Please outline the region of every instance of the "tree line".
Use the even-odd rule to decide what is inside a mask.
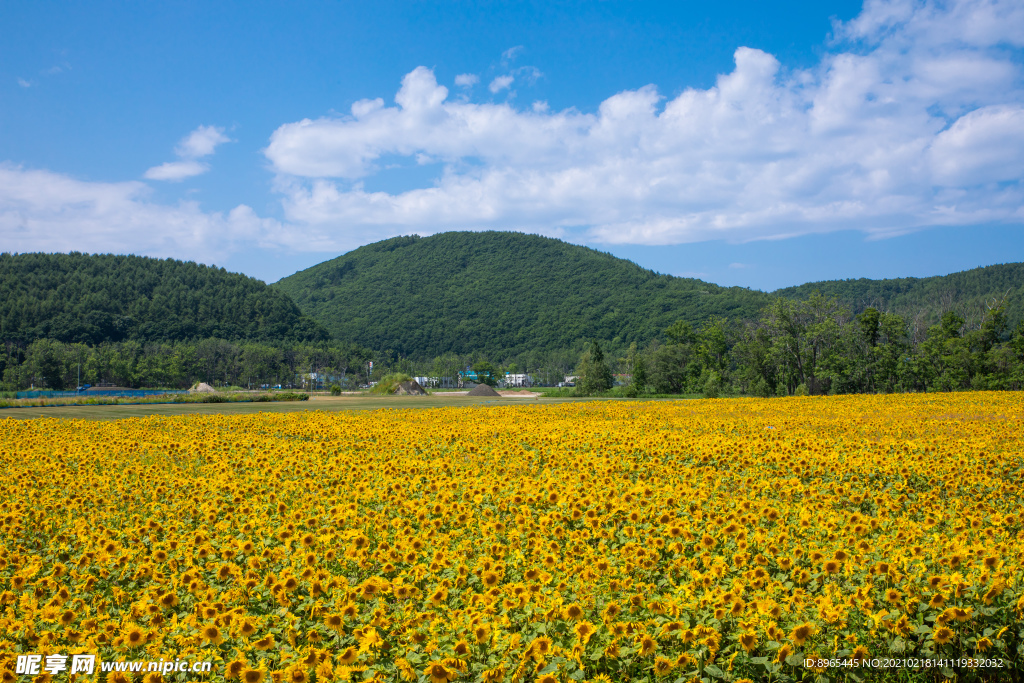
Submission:
[[[919,331],[902,316],[870,307],[853,316],[837,299],[816,292],[804,301],[776,298],[756,320],[737,322],[714,316],[698,327],[681,320],[664,330],[664,336],[641,349],[634,343],[616,363],[631,379],[623,392],[633,396],[648,393],[698,393],[708,396],[731,393],[761,396],[931,391],[1020,389],[1024,383],[1024,322],[1010,331],[1003,304],[995,302],[983,309],[972,326],[956,310],[945,311],[937,324]],[[577,368],[579,393],[594,394],[610,389],[609,366],[596,342],[581,355]]]
[[[556,384],[574,369],[577,354],[572,350],[520,354],[521,370],[514,360],[494,361],[480,353],[460,354],[449,352],[428,360],[412,360],[390,349],[374,351],[354,344],[336,341],[292,344],[214,339],[162,342],[122,341],[94,345],[41,338],[27,344],[8,340],[0,350],[0,390],[15,391],[32,388],[62,390],[85,384],[109,384],[132,388],[188,388],[201,381],[216,386],[259,388],[266,385],[312,389],[355,389],[392,373],[420,376],[457,378],[460,372],[471,368],[482,375],[500,379],[504,372],[530,372],[537,382]]]
[[[95,346],[43,338],[26,345],[7,342],[0,357],[0,374],[4,391],[16,391],[32,387],[58,390],[75,388],[79,382],[92,385],[109,384],[131,388],[152,387],[185,389],[203,381],[215,386],[230,386],[255,389],[266,385],[271,386],[318,388],[328,377],[347,378],[350,383],[366,377],[369,352],[358,346],[340,343],[272,344],[257,342],[236,342],[212,338],[195,341],[163,342],[106,342]]]
[[[336,341],[298,342],[231,341],[217,338],[163,342],[122,341],[88,344],[41,338],[28,343],[7,340],[0,354],[2,389],[10,391],[34,387],[60,389],[103,382],[129,387],[187,388],[196,382],[256,388],[266,385],[355,388],[394,372],[415,376],[454,378],[467,368],[499,379],[506,373],[528,373],[536,383],[551,386],[575,375],[580,394],[599,394],[613,389],[622,395],[677,394],[777,396],[781,395],[937,391],[972,389],[1020,389],[1024,383],[1024,323],[1011,330],[1002,303],[992,302],[969,322],[957,310],[946,310],[937,324],[922,329],[903,316],[870,307],[854,316],[836,298],[815,293],[805,300],[776,299],[755,318],[739,322],[715,315],[697,326],[679,319],[646,345],[596,342],[570,349],[532,351],[501,357],[478,352],[459,354],[449,351],[429,359],[411,359],[391,349],[373,351],[353,343]]]
[[[857,313],[871,307],[878,310],[903,315],[915,333],[939,322],[941,315],[952,310],[965,319],[968,328],[976,328],[995,300],[1001,303],[1007,319],[1013,324],[1024,319],[1024,263],[1008,263],[993,265],[940,276],[913,278],[836,280],[807,284],[776,290],[774,296],[805,301],[816,291],[827,297],[835,297],[846,307]]]

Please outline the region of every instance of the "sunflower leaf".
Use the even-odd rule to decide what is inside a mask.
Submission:
[[[712,664],[710,664],[704,667],[704,672],[716,678],[724,678],[725,676],[724,672],[720,668]]]

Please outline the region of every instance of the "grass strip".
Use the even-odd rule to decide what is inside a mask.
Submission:
[[[80,399],[0,399],[0,409],[12,408],[86,406],[95,405],[131,405],[176,404],[229,403],[300,401],[309,401],[309,394],[296,392],[272,392],[256,394],[238,393],[176,394],[169,401],[165,395],[157,395],[150,397],[84,397]]]

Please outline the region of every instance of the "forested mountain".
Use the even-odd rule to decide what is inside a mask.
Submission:
[[[946,311],[954,311],[966,319],[969,326],[975,325],[987,309],[1003,303],[1006,317],[1011,326],[1024,319],[1024,263],[1007,263],[968,270],[943,276],[871,280],[866,278],[817,282],[778,290],[773,295],[802,301],[817,291],[828,297],[834,297],[853,313],[859,313],[869,307],[902,316],[910,322],[923,327],[935,324]]]
[[[5,253],[0,254],[0,341],[25,344],[39,339],[95,344],[122,341],[174,341],[215,337],[228,340],[313,341],[328,338],[327,331],[304,315],[288,296],[256,279],[191,262],[116,255]]]
[[[605,253],[553,239],[508,232],[455,232],[426,237],[400,237],[369,245],[286,278],[269,287],[259,280],[194,263],[132,256],[69,254],[0,254],[0,340],[8,345],[6,366],[19,365],[28,345],[37,340],[98,346],[107,343],[196,343],[203,340],[272,344],[284,348],[334,338],[385,365],[388,358],[427,361],[443,355],[502,362],[515,358],[522,367],[553,366],[567,373],[587,341],[599,339],[612,354],[622,354],[631,344],[670,343],[669,327],[682,320],[699,332],[717,317],[729,321],[738,335],[743,322],[771,319],[774,301],[806,302],[816,290],[829,300],[837,321],[849,320],[870,308],[901,319],[910,343],[920,343],[947,312],[963,319],[961,334],[981,329],[984,320],[999,309],[1004,338],[1024,317],[1024,264],[1002,264],[939,277],[817,282],[769,293],[658,274]],[[553,365],[554,354],[566,357]]]
[[[333,336],[375,349],[392,349],[413,358],[428,358],[448,352],[462,353],[477,352],[496,358],[525,352],[573,348],[594,337],[617,346],[649,342],[679,318],[698,324],[713,316],[753,319],[770,298],[767,294],[739,287],[725,288],[698,280],[658,274],[614,256],[553,239],[510,232],[450,232],[427,237],[398,237],[366,246],[283,279],[274,286],[291,296],[305,313],[322,324]]]
[[[679,319],[699,326],[715,315],[735,321],[758,319],[772,299],[806,300],[816,289],[854,315],[870,307],[903,316],[914,334],[921,334],[950,310],[964,318],[969,329],[978,326],[987,309],[1003,300],[1006,318],[1011,326],[1024,319],[1024,264],[997,265],[944,276],[882,280],[841,280],[812,283],[768,293],[736,287],[726,288],[693,279],[658,274],[608,254],[549,238],[506,232],[449,232],[427,237],[399,237],[371,244],[288,277],[273,285],[291,296],[305,313],[328,329],[332,335],[376,350],[390,349],[413,358],[428,358],[452,351],[461,354],[475,352],[494,358],[581,347],[586,339],[600,339],[618,348],[663,337],[666,328]]]

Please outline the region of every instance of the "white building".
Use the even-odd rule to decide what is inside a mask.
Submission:
[[[504,377],[504,385],[507,387],[529,387],[533,385],[533,378],[528,374],[516,374],[506,373]]]
[[[414,380],[424,388],[455,388],[459,385],[456,380],[450,377],[425,377],[414,377]]]

